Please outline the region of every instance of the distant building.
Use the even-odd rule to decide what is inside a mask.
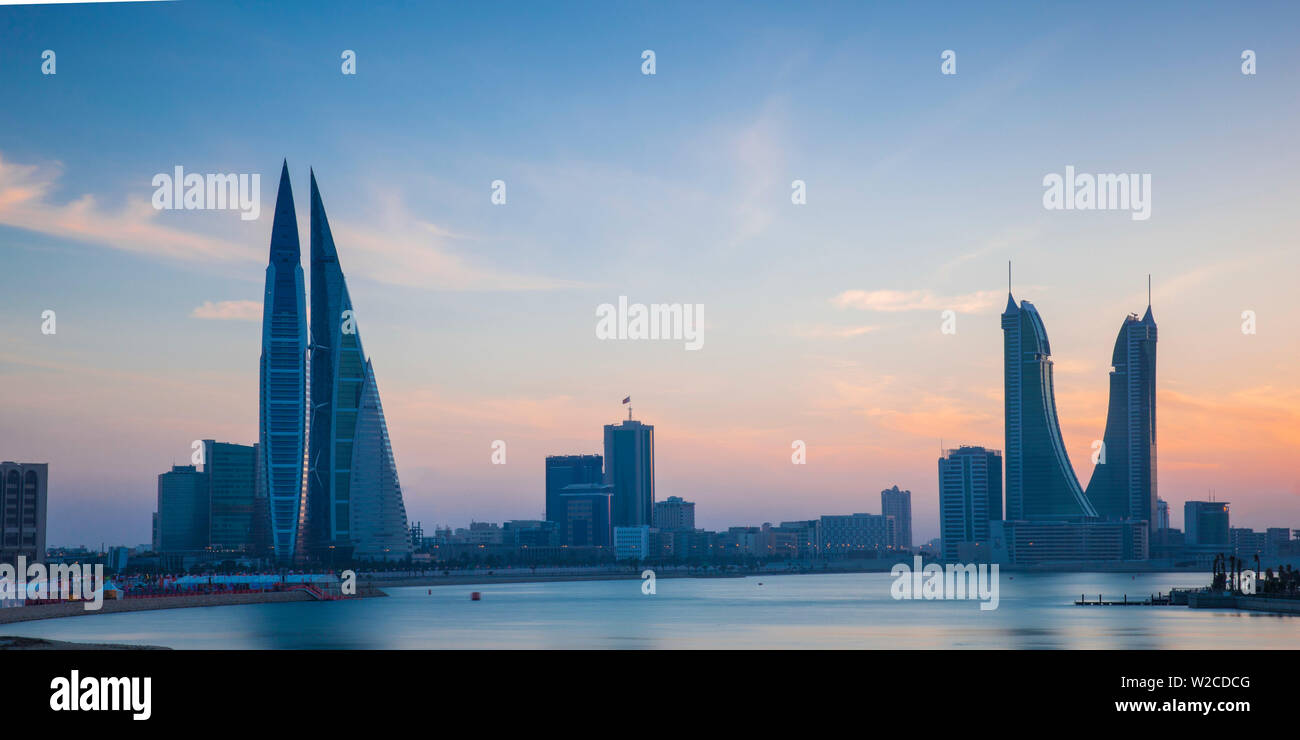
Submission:
[[[566,455],[546,456],[545,461],[545,518],[549,521],[559,523],[562,517],[560,496],[564,488],[571,485],[600,484],[604,482],[602,455],[591,455]]]
[[[981,546],[987,550],[990,537],[990,521],[1002,519],[1002,459],[999,451],[977,446],[963,446],[948,451],[947,455],[938,461],[940,507],[941,558],[947,563],[986,561],[987,555],[979,557]],[[971,553],[978,557],[961,557]]]
[[[796,553],[799,558],[816,557],[820,551],[819,543],[820,537],[820,520],[814,520],[784,521],[780,523],[780,529],[794,533],[796,540],[797,549]]]
[[[1170,528],[1169,511],[1168,502],[1162,499],[1157,499],[1157,530]]]
[[[250,553],[259,548],[255,540],[256,520],[259,514],[257,495],[257,445],[243,445],[204,440],[204,469],[209,507],[209,531],[206,544],[215,550]]]
[[[129,548],[122,546],[118,546],[109,548],[105,565],[108,570],[118,572],[124,570],[129,562],[130,554]]]
[[[821,544],[823,555],[833,556],[862,554],[867,551],[884,551],[896,548],[895,521],[893,517],[863,513],[856,513],[849,515],[825,515],[820,518]]]
[[[654,503],[653,526],[662,531],[695,530],[695,503],[684,501],[681,497],[671,496],[664,501]]]
[[[897,547],[904,549],[912,549],[912,539],[911,494],[910,490],[900,490],[896,484],[891,489],[881,490],[881,509],[883,516],[894,516],[897,536]]]
[[[652,556],[655,530],[647,525],[627,527],[619,526],[613,529],[615,556],[617,560],[647,560]]]
[[[1269,557],[1278,557],[1286,547],[1286,545],[1291,539],[1291,532],[1290,528],[1271,527],[1266,530],[1265,535],[1266,539],[1265,544],[1264,554]]]
[[[555,514],[558,520],[560,544],[569,547],[609,547],[613,545],[613,534],[611,522],[613,487],[603,483],[580,483],[566,486],[560,490]]]
[[[1184,527],[1186,544],[1190,546],[1217,545],[1226,547],[1231,545],[1229,509],[1229,504],[1225,502],[1187,501],[1184,507]]]
[[[158,530],[158,549],[159,553],[174,554],[203,551],[208,546],[209,519],[208,489],[206,476],[193,465],[171,467],[171,471],[158,475],[157,512],[159,525]]]
[[[1057,562],[1144,560],[1149,558],[1148,524],[1145,520],[1111,521],[1090,521],[1034,522],[1022,521],[991,521],[989,547],[993,562],[1015,565],[1028,565]]]
[[[1230,533],[1231,548],[1234,555],[1245,560],[1251,560],[1256,554],[1263,558],[1266,553],[1266,532],[1257,532],[1249,528],[1231,528]]]
[[[16,564],[17,558],[22,555],[29,562],[45,561],[48,493],[48,463],[20,463],[7,461],[0,464],[0,536],[0,563]]]
[[[613,486],[613,523],[615,527],[649,526],[653,523],[654,485],[654,426],[630,419],[616,425],[612,424],[604,426],[604,482]]]
[[[560,544],[559,531],[555,522],[538,520],[512,520],[505,523],[502,527],[503,543],[522,548],[533,548],[554,547]]]

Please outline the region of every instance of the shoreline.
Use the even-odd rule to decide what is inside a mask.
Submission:
[[[286,591],[280,592],[225,594],[209,594],[153,598],[104,600],[102,608],[88,611],[82,601],[0,608],[0,625],[39,620],[69,617],[168,609],[287,602],[314,601],[311,596],[301,591]]]

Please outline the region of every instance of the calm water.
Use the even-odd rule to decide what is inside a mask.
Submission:
[[[449,586],[386,589],[391,597],[329,603],[306,602],[200,608],[85,616],[0,626],[0,633],[71,641],[150,644],[179,648],[258,649],[368,648],[385,649],[470,648],[1220,648],[1300,647],[1300,617],[1167,607],[1075,607],[1079,594],[1142,597],[1152,592],[1205,585],[1208,574],[1002,574],[1000,608],[981,612],[976,601],[894,601],[888,593],[893,580],[887,573],[751,577],[726,579],[658,579],[656,596],[642,595],[639,581],[617,581]],[[484,594],[479,602],[469,600],[472,589]]]

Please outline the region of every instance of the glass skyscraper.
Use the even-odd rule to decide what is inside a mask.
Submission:
[[[271,545],[276,559],[286,561],[295,558],[304,491],[307,343],[305,289],[295,211],[286,161],[283,165],[277,196],[265,282],[260,370],[259,435],[260,498],[265,498],[269,512]]]
[[[1104,460],[1099,457],[1086,490],[1087,496],[1100,517],[1119,520],[1127,519],[1148,521],[1152,533],[1158,528],[1156,468],[1156,410],[1155,377],[1157,327],[1149,304],[1145,315],[1140,321],[1134,313],[1126,317],[1120,329],[1113,351],[1108,414],[1103,440]]]
[[[1002,458],[998,451],[978,446],[962,446],[948,451],[938,462],[942,559],[949,563],[978,561],[989,558],[990,522],[1002,518]]]
[[[348,290],[313,171],[311,178],[311,403],[308,470],[307,546],[317,558],[402,559],[412,552],[402,494],[372,366],[365,357]]]
[[[653,519],[654,491],[654,427],[629,419],[618,425],[604,425],[604,482],[613,486],[613,498],[612,527],[651,526]]]
[[[261,548],[257,540],[261,532],[258,507],[260,502],[257,496],[257,445],[244,445],[204,440],[204,474],[208,491],[209,513],[209,531],[207,543],[213,550],[253,554]]]
[[[1018,306],[1009,291],[1007,307],[1000,319],[1004,335],[1005,460],[1006,518],[1010,520],[1072,520],[1098,516],[1079,483],[1070,463],[1061,434],[1055,405],[1050,345],[1042,319],[1030,301],[1022,301]]]

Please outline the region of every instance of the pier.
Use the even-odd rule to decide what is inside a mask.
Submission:
[[[1100,593],[1095,600],[1089,600],[1086,595],[1082,594],[1079,600],[1074,601],[1075,606],[1166,606],[1171,604],[1170,594],[1155,593],[1141,599],[1129,600],[1125,593],[1121,601],[1105,600]]]

